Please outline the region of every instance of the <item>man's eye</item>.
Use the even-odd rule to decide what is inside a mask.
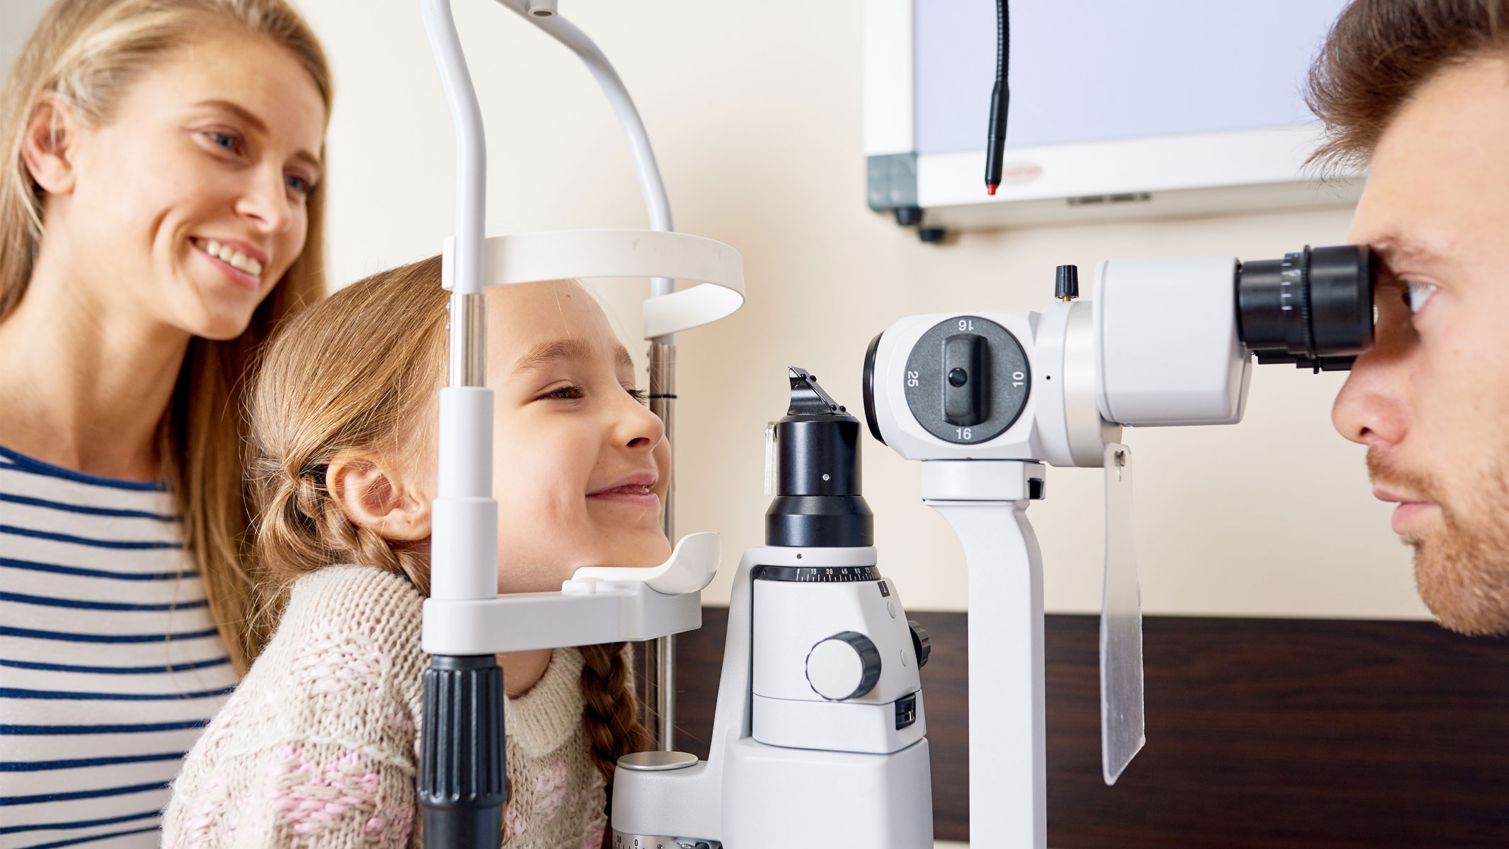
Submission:
[[[1405,281],[1407,288],[1405,299],[1412,313],[1418,313],[1437,290],[1437,285],[1413,281]]]

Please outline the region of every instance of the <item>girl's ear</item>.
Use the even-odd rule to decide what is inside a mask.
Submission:
[[[79,130],[74,112],[55,97],[47,97],[37,103],[28,119],[22,141],[22,156],[33,182],[50,194],[59,195],[71,193],[77,178],[73,146]]]
[[[326,474],[326,489],[337,502],[348,519],[356,525],[370,529],[386,540],[413,542],[428,538],[431,534],[431,502],[406,479],[374,457],[344,453],[329,464]]]

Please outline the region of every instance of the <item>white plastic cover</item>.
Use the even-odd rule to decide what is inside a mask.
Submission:
[[[1106,503],[1105,532],[1106,553],[1103,604],[1100,633],[1100,660],[1103,770],[1105,782],[1111,786],[1145,743],[1143,658],[1140,595],[1132,523],[1132,468],[1130,448],[1113,442],[1105,447]]]
[[[483,244],[483,287],[561,279],[610,278],[666,278],[696,283],[688,288],[647,299],[643,306],[645,339],[652,339],[714,322],[737,311],[744,303],[744,282],[741,256],[734,248],[714,240],[683,233],[640,230],[602,229],[519,233],[488,237]],[[455,244],[448,238],[443,249],[449,266]],[[448,288],[453,282],[452,276],[443,272],[442,284]]]

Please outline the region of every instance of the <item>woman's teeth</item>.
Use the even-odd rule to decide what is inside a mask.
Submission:
[[[236,268],[253,276],[260,276],[262,269],[262,264],[257,260],[244,254],[228,245],[224,245],[214,240],[206,240],[197,238],[193,240],[196,247]]]

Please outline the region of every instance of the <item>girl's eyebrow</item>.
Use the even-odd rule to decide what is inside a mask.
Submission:
[[[581,339],[560,339],[536,345],[517,360],[514,366],[514,374],[539,371],[560,360],[568,360],[577,361],[589,359],[593,356],[593,347]],[[621,345],[617,345],[614,354],[615,364],[633,368],[633,361],[626,349]]]

